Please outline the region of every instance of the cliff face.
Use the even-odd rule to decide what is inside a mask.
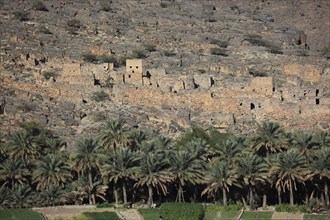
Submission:
[[[215,127],[221,130],[245,133],[254,132],[256,123],[265,120],[278,121],[289,129],[328,129],[330,121],[330,66],[329,62],[330,16],[330,3],[325,1],[239,1],[118,1],[89,1],[41,1],[37,4],[29,1],[1,1],[1,33],[0,120],[1,128],[6,130],[15,129],[19,122],[33,120],[52,128],[58,135],[69,137],[96,133],[103,118],[122,117],[134,126],[160,129],[164,134],[175,135],[178,128],[196,124],[205,128]]]

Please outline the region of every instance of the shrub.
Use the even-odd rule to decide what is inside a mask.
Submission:
[[[164,55],[168,57],[171,57],[176,55],[176,53],[172,51],[164,51]]]
[[[202,220],[204,216],[204,212],[203,207],[201,204],[193,203],[165,203],[161,205],[160,210],[160,214],[163,218],[165,220]]]
[[[253,76],[254,77],[266,77],[269,75],[267,73],[259,71],[252,69],[250,69],[249,72],[249,74]]]
[[[132,56],[132,57],[140,59],[143,59],[147,57],[144,51],[142,50],[134,50]]]
[[[47,7],[46,7],[42,1],[38,0],[39,1],[35,1],[33,4],[33,9],[39,11],[48,11]]]
[[[167,8],[168,6],[168,4],[164,2],[160,2],[160,7],[163,8]]]
[[[79,29],[81,27],[81,23],[80,20],[76,19],[71,19],[73,20],[68,20],[67,22],[67,26],[70,27]]]
[[[43,74],[42,74],[45,79],[48,80],[52,77],[54,78],[58,76],[58,74],[54,72],[50,72],[47,71],[43,72]]]
[[[103,91],[99,91],[101,92],[94,92],[92,95],[91,99],[97,102],[105,101],[106,100],[109,98],[108,94]]]
[[[109,56],[105,54],[102,55],[97,59],[104,63],[116,63],[117,61],[115,57],[113,56]]]
[[[49,29],[44,26],[40,26],[39,28],[39,32],[41,33],[48,34],[52,34],[51,30],[50,32]]]
[[[13,13],[15,18],[20,21],[26,21],[30,20],[29,17],[29,12],[23,11],[16,11],[14,12]]]
[[[106,12],[111,12],[112,10],[110,4],[105,3],[101,3],[101,10],[102,10]]]
[[[210,52],[212,55],[216,55],[221,56],[228,57],[228,54],[226,53],[227,51],[225,49],[221,48],[212,48],[211,47]]]
[[[33,110],[35,106],[33,104],[26,101],[23,101],[17,108],[22,111],[25,112],[29,112]]]
[[[95,63],[99,61],[99,59],[97,55],[90,53],[83,53],[82,56],[84,61],[90,63]]]
[[[151,52],[157,51],[156,50],[156,46],[152,44],[149,44],[145,45],[145,47],[146,51]]]
[[[222,48],[227,48],[228,46],[228,41],[223,41],[215,39],[214,39],[209,43],[217,45]]]
[[[66,30],[67,30],[69,34],[77,35],[78,34],[77,32],[81,26],[81,24],[80,20],[74,19],[67,21],[67,26],[68,26]]]
[[[243,206],[240,204],[230,204],[226,206],[220,205],[207,205],[206,208],[207,210],[216,211],[237,211],[241,210]]]

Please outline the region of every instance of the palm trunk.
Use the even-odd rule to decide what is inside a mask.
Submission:
[[[279,189],[277,189],[278,199],[278,203],[279,205],[282,204],[281,195],[281,190]]]
[[[88,195],[89,193],[88,197],[89,195],[89,204],[93,204],[94,203],[95,205],[95,196],[93,199],[92,192],[93,185],[92,178],[92,172],[91,168],[89,168],[88,173],[89,187],[90,189]]]
[[[148,185],[148,195],[149,193],[148,202],[148,207],[152,207],[151,206],[153,202],[153,192],[152,185]]]
[[[223,194],[223,205],[226,206],[227,206],[227,197],[225,188],[224,187],[222,188]]]
[[[183,188],[181,184],[182,183],[179,183],[179,187],[177,196],[176,201],[180,203],[183,201],[184,202],[185,202],[183,192]]]
[[[124,204],[128,203],[127,202],[127,195],[125,181],[123,178],[122,186],[123,192],[123,196]]]
[[[248,209],[248,206],[243,196],[241,196],[243,204],[245,209]]]
[[[290,198],[290,205],[293,206],[294,204],[293,190],[291,178],[289,181]]]
[[[267,195],[265,191],[263,194],[263,207],[264,209],[267,205]]]
[[[249,204],[251,209],[254,209],[254,201],[253,194],[253,190],[251,185],[249,185]]]
[[[327,181],[325,178],[324,188],[324,192],[326,205],[330,205],[329,196],[329,191],[327,183]]]
[[[113,192],[115,200],[116,205],[120,204],[119,203],[119,198],[117,189],[116,184],[117,183],[114,183],[113,188]]]

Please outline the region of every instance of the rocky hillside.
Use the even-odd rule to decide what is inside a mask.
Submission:
[[[253,132],[257,123],[263,120],[274,120],[291,129],[328,129],[330,121],[330,22],[330,2],[321,0],[285,1],[260,0],[256,1],[167,0],[111,1],[84,0],[76,1],[56,1],[52,0],[34,1],[2,0],[0,10],[1,70],[0,87],[0,125],[3,130],[15,129],[21,121],[37,121],[55,131],[58,136],[72,137],[92,134],[98,131],[101,122],[108,118],[124,118],[131,126],[157,130],[172,136],[185,127],[196,124],[205,128],[215,127],[221,130],[248,133]]]

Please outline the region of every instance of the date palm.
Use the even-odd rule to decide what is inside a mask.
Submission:
[[[330,179],[330,148],[325,147],[323,148],[317,152],[309,168],[311,169],[312,173],[313,176],[319,178],[322,182],[323,180],[324,188],[324,193],[326,205],[330,205],[329,196],[329,188],[328,183]]]
[[[241,156],[236,162],[236,171],[238,175],[239,176],[243,179],[244,183],[248,188],[249,192],[249,202],[250,208],[253,208],[255,204],[254,203],[254,197],[253,193],[257,184],[266,182],[268,169],[267,165],[263,159],[256,155],[251,153],[246,153]]]
[[[287,138],[285,137],[285,133],[278,123],[268,121],[264,121],[261,126],[259,126],[256,134],[252,139],[252,147],[254,151],[258,154],[262,156],[265,156],[271,153],[281,152],[287,148]]]
[[[276,157],[272,166],[269,172],[271,176],[273,176],[276,180],[275,186],[279,192],[289,190],[290,196],[290,205],[294,206],[294,193],[297,189],[297,183],[304,183],[305,177],[307,175],[306,164],[306,157],[298,152],[294,149],[291,149],[286,152],[279,153]]]
[[[170,160],[170,171],[173,177],[173,181],[177,183],[178,189],[177,198],[176,196],[176,201],[181,202],[185,202],[183,188],[187,183],[196,184],[200,184],[203,180],[203,176],[204,172],[205,162],[198,158],[196,153],[191,152],[188,150],[180,150],[176,151],[172,151],[169,158]]]
[[[53,206],[60,204],[64,204],[67,201],[65,197],[65,193],[64,191],[61,187],[57,185],[51,184],[40,192],[38,196],[38,198],[40,201],[42,205]]]
[[[148,205],[150,208],[153,201],[153,192],[155,188],[159,191],[158,189],[159,187],[164,195],[167,193],[167,183],[171,181],[171,175],[168,169],[169,165],[169,162],[165,155],[165,153],[160,151],[154,152],[147,152],[141,155],[140,165],[137,168],[136,173],[137,171],[137,182],[134,187],[147,186],[148,190]]]
[[[36,189],[38,190],[43,189],[43,190],[51,185],[55,185],[63,187],[67,181],[71,179],[71,169],[65,159],[65,158],[53,154],[49,154],[41,158],[36,164],[36,168],[33,173],[33,182],[38,184],[37,185]]]
[[[122,182],[122,186],[124,203],[125,205],[127,202],[126,181],[131,178],[133,178],[133,174],[138,161],[137,154],[129,149],[130,148],[124,147],[126,148],[121,148],[113,149],[109,155],[109,157],[107,161],[102,167],[102,172],[103,176],[107,176],[109,179],[109,181],[113,181],[116,185],[120,180]]]
[[[30,207],[33,201],[33,192],[31,188],[27,185],[15,185],[11,191],[10,192],[10,198],[9,203],[11,207],[20,208]]]
[[[307,160],[311,160],[314,155],[316,149],[317,150],[319,148],[319,144],[317,140],[316,141],[312,134],[313,133],[311,133],[304,131],[296,131],[292,136],[290,140],[291,145],[301,152],[299,153],[306,156]]]
[[[216,194],[219,190],[222,190],[223,201],[223,205],[226,206],[227,204],[227,193],[233,185],[240,187],[239,183],[238,182],[238,177],[234,172],[227,162],[223,161],[218,161],[214,166],[210,165],[210,170],[208,174],[205,178],[207,182],[207,186],[202,193],[202,195],[208,193],[206,194],[212,195]]]
[[[119,120],[114,120],[106,121],[103,126],[100,137],[100,142],[103,147],[107,149],[120,147],[125,146],[130,142],[129,139],[129,135],[128,130],[125,124],[125,121],[121,119],[117,119]]]
[[[24,184],[22,183],[26,182],[27,178],[30,174],[29,170],[25,168],[20,160],[16,159],[7,159],[2,163],[0,165],[0,181],[4,181],[4,185],[9,184],[10,184],[12,188],[13,188],[15,184],[19,183],[20,184]]]
[[[31,136],[28,132],[24,131],[21,131],[13,133],[9,134],[8,151],[9,151],[11,156],[16,159],[21,159],[23,162],[24,167],[28,168],[28,166],[32,160],[36,159],[36,158],[39,153],[37,151],[36,145],[33,141]]]
[[[77,171],[80,177],[81,176],[87,175],[89,187],[92,188],[93,186],[93,176],[97,176],[99,172],[102,165],[102,161],[104,157],[100,146],[97,141],[92,138],[86,138],[78,142],[74,158],[74,167]],[[91,204],[95,204],[95,195],[93,194],[89,194],[89,203]]]
[[[235,158],[241,152],[243,147],[244,147],[244,141],[240,140],[236,138],[228,138],[228,139],[215,145],[214,148],[215,153],[214,155],[217,161],[218,160],[227,161],[228,165],[232,164]]]

